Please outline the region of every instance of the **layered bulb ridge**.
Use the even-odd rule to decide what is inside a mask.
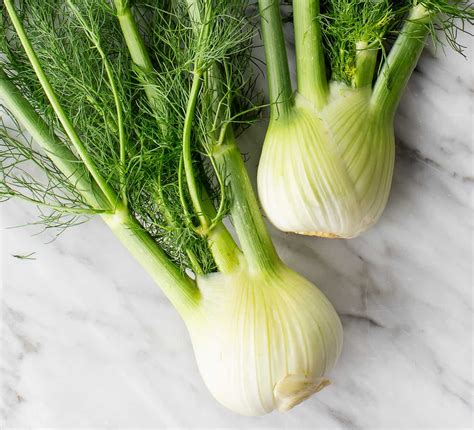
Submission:
[[[288,118],[275,119],[271,121],[267,133],[258,169],[258,192],[263,209],[272,223],[282,231],[319,236],[349,238],[355,237],[378,221],[387,203],[393,172],[395,146],[392,122],[370,112],[370,88],[354,89],[341,85],[332,85],[328,104],[319,112],[303,97],[297,95],[295,104]]]
[[[280,263],[275,269],[267,273],[252,273],[244,266],[228,274],[218,273],[197,278],[202,295],[199,312],[187,322],[200,372],[210,392],[222,405],[239,414],[251,416],[263,415],[274,410],[285,411],[293,407],[328,385],[327,375],[335,365],[342,347],[342,328],[338,315],[323,293],[311,283],[284,265]]]

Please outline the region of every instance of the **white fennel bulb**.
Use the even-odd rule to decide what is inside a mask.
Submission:
[[[295,105],[287,119],[272,120],[267,133],[258,170],[258,189],[262,206],[270,220],[280,230],[318,236],[350,238],[356,236],[377,222],[385,207],[390,190],[394,163],[394,136],[392,123],[379,114],[372,114],[370,107],[371,88],[353,89],[342,84],[332,84],[328,102],[320,112],[301,96],[297,95]]]
[[[327,298],[311,283],[284,265],[280,264],[272,272],[252,274],[249,270],[241,267],[231,274],[214,274],[199,278],[198,283],[202,295],[198,310],[187,321],[200,373],[213,396],[224,406],[240,414],[252,416],[265,414],[275,410],[286,411],[325,387],[328,383],[327,374],[335,365],[342,347],[342,327],[338,316]]]
[[[329,1],[299,0],[291,3],[294,34],[296,89],[291,79],[279,1],[258,0],[266,61],[266,75],[270,105],[270,123],[261,158],[258,175],[259,192],[262,205],[271,222],[281,230],[309,235],[348,238],[355,237],[376,223],[386,206],[390,189],[394,164],[394,139],[393,122],[402,95],[419,59],[432,28],[442,29],[450,45],[462,53],[462,46],[456,40],[458,29],[473,21],[474,11],[468,0],[451,1],[443,0],[417,1],[354,1],[348,0]],[[441,41],[436,35],[434,43]]]

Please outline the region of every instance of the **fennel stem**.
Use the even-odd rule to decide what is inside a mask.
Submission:
[[[250,271],[255,273],[262,272],[274,271],[280,261],[265,224],[245,165],[235,140],[233,132],[229,127],[224,143],[216,148],[214,155],[217,163],[221,165],[228,175],[228,179],[232,193],[230,209],[234,227],[238,235],[241,247]]]
[[[202,74],[198,69],[198,64],[197,69],[193,72],[193,80],[188,102],[184,124],[183,137],[183,150],[182,157],[187,186],[195,212],[197,216],[204,234],[207,234],[210,225],[210,221],[203,208],[200,193],[196,182],[193,164],[191,144],[192,125],[197,102],[202,83]],[[183,209],[186,209],[186,204],[183,198]]]
[[[118,0],[114,1],[116,7],[117,17],[127,46],[133,62],[138,68],[140,72],[140,78],[146,95],[149,101],[152,106],[156,97],[154,85],[152,86],[154,69],[146,47],[140,34],[130,6],[128,1]]]
[[[133,62],[139,69],[141,73],[146,79],[142,78],[141,83],[151,107],[154,110],[157,97],[154,88],[154,68],[142,37],[139,31],[130,4],[121,0],[115,0],[115,5],[120,26],[128,49]],[[220,220],[209,230],[205,231],[210,249],[219,270],[230,273],[238,263],[240,252],[235,242]],[[189,164],[186,172],[188,183],[192,185],[189,190],[199,219],[203,221],[208,220],[214,216],[215,210],[214,205],[208,203],[206,197],[201,205],[197,187],[192,171],[192,159],[190,171]],[[189,161],[190,138],[192,122],[192,115],[187,115],[184,134],[189,133],[189,137],[183,137],[183,142],[187,145],[186,152]],[[188,106],[188,110],[194,110],[200,87],[200,80],[195,84],[194,96],[189,99],[191,104],[194,98],[194,106]],[[199,264],[195,256],[187,250],[188,255],[196,273],[200,272]]]
[[[352,85],[356,88],[360,88],[371,85],[374,77],[375,67],[376,67],[378,50],[376,49],[372,49],[367,42],[361,41],[356,43],[356,70]]]
[[[154,68],[146,47],[140,34],[130,6],[128,1],[115,0],[116,13],[123,36],[133,62],[139,71],[139,78],[151,107],[154,109],[154,104],[157,98],[156,90],[153,84],[153,78]],[[171,227],[176,228],[176,222],[172,217],[160,191],[159,194],[158,204],[166,220]],[[192,250],[186,248],[186,252],[193,270],[196,274],[202,274],[202,269],[197,258]],[[166,132],[163,126],[161,131]]]
[[[424,47],[426,38],[429,32],[429,24],[430,15],[423,5],[418,5],[412,8],[408,19],[390,52],[384,65],[376,82],[371,99],[371,107],[372,111],[382,115],[388,120],[392,121],[404,90],[412,73],[415,68]]]
[[[275,119],[287,117],[289,115],[294,102],[294,97],[291,82],[286,48],[281,17],[279,0],[259,0],[259,5],[267,68],[267,77],[270,103],[271,117]]]
[[[212,155],[217,164],[226,172],[232,195],[231,200],[230,213],[249,270],[254,273],[269,272],[275,270],[280,261],[264,221],[244,163],[231,126],[224,123],[221,127],[224,134],[223,142],[216,145]],[[206,72],[206,83],[217,92],[222,93],[222,86],[220,85],[221,73],[217,64],[212,64]],[[194,24],[201,24],[205,27],[201,35],[208,31],[207,19],[202,24],[201,13],[196,0],[188,0],[188,9]],[[212,5],[206,0],[204,17],[209,12]],[[200,67],[196,67],[194,78],[195,81]],[[216,114],[221,117],[222,113],[218,110]],[[203,85],[198,73],[200,82],[199,86]]]
[[[129,213],[122,215],[106,215],[102,217],[115,235],[142,266],[157,284],[182,316],[198,305],[201,295],[196,283],[185,274],[182,273],[176,265],[172,263],[155,241],[139,224]]]
[[[296,58],[298,92],[306,99],[314,104],[318,109],[322,109],[326,103],[328,95],[328,86],[322,41],[321,29],[319,20],[320,8],[319,0],[298,0],[293,3]]]
[[[200,56],[196,59],[192,76],[192,84],[189,96],[184,123],[183,136],[183,148],[182,157],[184,170],[188,189],[194,209],[200,223],[204,235],[207,235],[210,227],[210,220],[204,210],[199,189],[197,185],[193,165],[191,142],[192,134],[192,127],[199,96],[203,81],[202,60]],[[209,18],[207,15],[210,11],[210,7],[206,9],[206,16],[204,18],[204,23],[201,23],[198,6],[192,1],[189,5],[189,12],[193,23],[199,22],[202,26],[202,30],[198,35],[199,44],[208,37],[210,28]],[[183,208],[186,212],[186,204],[183,198]]]

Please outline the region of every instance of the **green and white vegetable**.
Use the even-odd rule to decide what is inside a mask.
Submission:
[[[279,2],[274,0],[259,0],[266,55],[271,112],[270,122],[258,170],[258,191],[263,208],[273,224],[281,230],[309,235],[349,238],[355,237],[377,222],[384,209],[389,195],[394,165],[394,117],[399,100],[419,58],[429,32],[436,38],[438,29],[444,31],[450,44],[459,51],[462,47],[456,43],[457,30],[464,31],[465,22],[472,23],[474,12],[471,2],[443,0],[324,0],[293,0],[292,4],[297,75],[297,90],[294,94],[291,84]]]
[[[289,409],[328,384],[327,376],[335,365],[342,347],[342,327],[334,308],[315,286],[289,268],[279,259],[263,221],[234,135],[252,120],[252,78],[248,70],[253,31],[246,17],[247,1],[226,2],[206,0],[138,1],[117,0],[113,2],[94,0],[3,0],[0,10],[0,161],[0,194],[4,199],[17,198],[37,204],[45,227],[65,228],[83,220],[83,216],[99,215],[165,293],[187,324],[203,379],[217,400],[232,410],[249,416]],[[222,223],[230,215],[236,231],[240,248]]]

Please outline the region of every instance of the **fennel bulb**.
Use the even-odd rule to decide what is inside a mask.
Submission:
[[[296,53],[297,89],[294,94],[291,84],[279,3],[272,0],[259,0],[261,19],[266,56],[269,93],[271,105],[270,121],[258,170],[258,191],[263,209],[272,223],[283,231],[327,237],[353,238],[374,225],[380,217],[388,200],[394,165],[394,141],[393,120],[401,95],[422,51],[428,33],[439,27],[443,29],[450,44],[461,51],[462,47],[455,41],[456,29],[462,29],[455,19],[473,23],[474,9],[468,1],[420,0],[361,2],[346,0],[323,2],[316,0],[296,0],[292,3]],[[397,37],[387,57],[384,52],[393,35]]]
[[[323,294],[311,283],[281,263],[273,271],[252,273],[244,265],[233,272],[226,274],[210,274],[197,280],[202,295],[199,308],[186,319],[200,372],[207,386],[216,399],[229,409],[245,415],[261,415],[276,409],[280,411],[288,410],[323,388],[328,384],[327,376],[337,362],[342,344],[342,327],[335,310]]]
[[[332,83],[327,104],[320,112],[299,94],[296,98],[295,105],[287,119],[271,122],[265,140],[258,171],[258,185],[260,201],[271,222],[282,231],[329,237],[354,237],[375,223],[381,215],[388,199],[394,163],[394,137],[392,123],[379,116],[370,114],[370,88],[355,89],[339,83]]]
[[[155,281],[187,323],[204,383],[222,404],[239,413],[254,415],[289,409],[325,386],[340,353],[342,338],[341,325],[334,308],[316,287],[280,262],[264,222],[234,135],[253,105],[243,108],[243,101],[248,102],[253,80],[242,71],[248,66],[253,34],[246,20],[246,1],[225,2],[186,0],[167,2],[159,10],[154,2],[141,2],[139,23],[128,1],[115,0],[114,5],[94,0],[23,0],[4,0],[0,9],[0,197],[22,199],[41,207],[41,221],[47,226],[63,229],[88,216],[98,215]],[[222,222],[230,215],[239,241],[238,245]],[[30,174],[31,164],[40,168]]]

